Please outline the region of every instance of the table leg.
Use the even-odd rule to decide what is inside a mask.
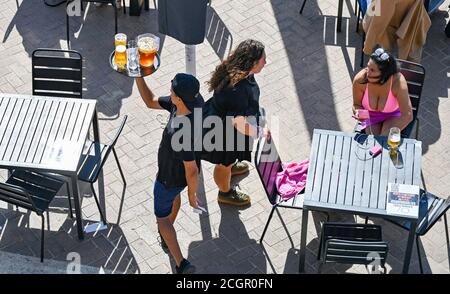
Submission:
[[[412,250],[415,238],[415,235],[417,224],[416,222],[412,222],[411,225],[408,237],[407,245],[405,253],[404,261],[403,265],[403,269],[402,273],[405,274],[407,274],[409,270],[410,261],[412,252]]]
[[[98,182],[97,180],[98,189],[99,193],[98,194],[100,205],[101,208],[104,214],[105,219],[107,219],[106,212],[106,204],[105,199],[104,184],[103,169],[101,169],[98,176]],[[100,143],[99,129],[98,122],[98,117],[97,110],[95,110],[93,118],[93,125],[94,141]],[[100,148],[96,148],[95,150],[95,154],[101,154],[101,152]],[[101,145],[96,145],[99,146]]]
[[[300,242],[299,263],[299,272],[302,273],[305,271],[305,267],[306,247],[307,232],[308,222],[308,216],[309,212],[307,209],[303,209],[302,214],[301,238]]]
[[[343,6],[343,1],[345,0],[339,0],[338,8],[337,23],[337,32],[341,32],[342,22]]]
[[[94,111],[93,120],[93,125],[94,141],[100,143],[99,130],[98,123],[98,119],[97,110]]]
[[[82,240],[84,239],[84,235],[82,219],[80,203],[79,191],[78,182],[78,176],[75,172],[70,178],[71,180],[72,192],[72,196],[73,196],[76,218],[77,227],[78,233],[78,237],[81,241]]]

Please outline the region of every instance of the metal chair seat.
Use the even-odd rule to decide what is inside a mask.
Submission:
[[[15,170],[12,174],[7,180],[6,183],[12,185],[24,188],[29,194],[35,206],[36,210],[35,212],[40,215],[48,209],[51,202],[57,193],[66,182],[62,181],[44,176],[44,175],[23,170]],[[21,204],[16,204],[19,206]]]
[[[60,189],[67,182],[41,174],[30,171],[15,169],[5,183],[0,183],[0,200],[4,201],[13,205],[33,211],[41,217],[41,253],[40,257],[42,263],[44,258],[44,239],[45,217],[45,211],[47,211],[52,201]]]

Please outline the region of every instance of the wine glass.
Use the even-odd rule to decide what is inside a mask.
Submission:
[[[394,155],[395,153],[396,157],[396,165],[398,165],[398,148],[400,144],[401,140],[401,133],[400,129],[396,127],[392,127],[389,132],[388,138],[388,142],[387,143],[389,147],[389,150],[390,154]]]
[[[400,144],[401,138],[401,134],[400,129],[396,127],[392,127],[389,132],[388,139],[388,143],[390,151],[395,152],[397,152]]]

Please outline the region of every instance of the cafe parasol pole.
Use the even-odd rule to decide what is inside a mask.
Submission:
[[[196,76],[196,46],[194,45],[185,45],[185,55],[186,69],[186,73]]]

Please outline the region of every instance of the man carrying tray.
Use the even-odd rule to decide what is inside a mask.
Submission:
[[[180,207],[180,194],[187,185],[188,189],[189,204],[194,208],[199,209],[196,193],[198,181],[198,175],[200,167],[200,159],[194,151],[194,113],[201,115],[202,111],[193,111],[197,108],[201,108],[204,102],[199,92],[200,83],[193,75],[178,73],[171,82],[170,96],[155,96],[142,78],[136,78],[137,85],[142,98],[148,108],[166,110],[171,114],[164,130],[158,152],[158,171],[154,186],[154,210],[157,220],[162,246],[168,248],[176,263],[176,273],[194,273],[196,268],[183,258],[177,239],[176,232],[173,225]]]

